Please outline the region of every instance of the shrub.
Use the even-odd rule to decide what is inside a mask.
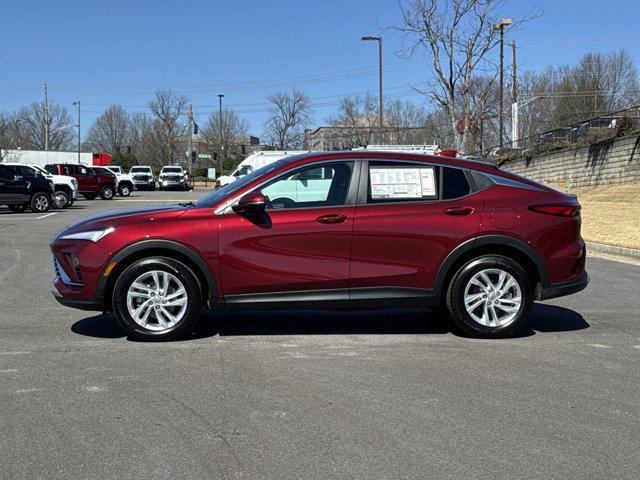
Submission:
[[[631,133],[636,130],[637,130],[638,126],[636,119],[626,116],[617,119],[616,125],[616,132],[617,136],[622,136],[627,135]]]

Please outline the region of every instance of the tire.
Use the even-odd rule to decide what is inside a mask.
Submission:
[[[40,213],[44,213],[48,212],[52,205],[52,201],[51,197],[48,193],[42,192],[36,192],[31,198],[30,203],[30,207],[33,212]]]
[[[55,208],[62,209],[69,207],[70,205],[69,197],[67,193],[63,191],[56,191],[54,194],[53,202]]]
[[[88,200],[93,200],[97,198],[97,194],[95,193],[87,193],[82,195]]]
[[[101,188],[100,193],[100,195],[101,199],[106,200],[112,200],[114,197],[114,187],[110,185],[105,185]]]
[[[529,274],[516,262],[509,258],[496,255],[488,255],[476,258],[463,265],[455,274],[447,289],[446,298],[447,308],[456,326],[465,333],[473,337],[484,338],[504,338],[513,334],[527,323],[533,304],[533,287]]]
[[[112,297],[113,310],[119,324],[131,338],[146,341],[163,341],[175,339],[190,332],[198,319],[202,302],[200,285],[194,273],[182,263],[166,257],[150,257],[136,262],[127,267],[119,276],[114,287]],[[165,274],[169,280],[169,297],[178,293],[181,286],[184,292],[177,297],[181,304],[173,306],[165,305],[161,302],[168,293],[156,288],[153,271],[157,277],[162,288]],[[134,283],[146,285],[151,291],[146,292],[132,287]],[[137,322],[132,315],[139,311]],[[148,302],[149,307],[143,307]]]
[[[130,196],[131,192],[131,187],[127,184],[123,184],[125,185],[121,185],[119,191],[120,196],[125,197],[126,197]]]
[[[13,205],[8,205],[9,209],[14,213],[22,213],[26,210],[27,206],[28,205],[22,204],[15,204]]]

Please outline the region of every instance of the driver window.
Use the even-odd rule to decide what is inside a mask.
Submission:
[[[353,162],[332,162],[321,166],[315,165],[285,176],[262,188],[261,192],[265,197],[266,207],[271,210],[295,208],[310,208],[345,205],[354,164]]]

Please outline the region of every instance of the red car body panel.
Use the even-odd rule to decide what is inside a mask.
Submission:
[[[345,292],[381,288],[417,289],[439,296],[443,288],[442,279],[461,251],[468,252],[477,245],[516,246],[537,266],[544,298],[575,292],[586,286],[584,243],[580,237],[580,216],[560,217],[531,211],[530,206],[559,204],[579,206],[575,198],[501,171],[487,164],[451,158],[380,152],[333,152],[293,157],[213,204],[202,207],[172,206],[111,213],[91,217],[68,227],[50,242],[54,257],[70,279],[76,278],[73,256],[78,260],[83,285],[69,286],[56,277],[53,292],[61,303],[87,309],[109,309],[109,289],[114,275],[108,276],[107,267],[115,262],[115,273],[130,259],[155,252],[188,260],[210,289],[209,306],[224,305],[231,297],[289,292],[338,291]],[[489,176],[488,184],[465,197],[449,200],[369,204],[358,201],[338,207],[268,210],[257,220],[221,208],[270,179],[298,166],[333,159],[395,159],[461,168]],[[83,240],[64,240],[59,237],[76,232],[102,229],[112,225],[117,229],[96,243]],[[342,215],[339,223],[318,221],[324,215]],[[562,286],[581,279],[581,284]]]
[[[388,286],[429,289],[433,287],[438,270],[444,259],[455,247],[476,236],[480,227],[483,204],[483,196],[479,192],[466,198],[448,201],[362,205],[357,205],[353,239],[353,250],[351,261],[350,286],[354,288]],[[467,215],[448,215],[446,209],[469,207],[472,211]]]

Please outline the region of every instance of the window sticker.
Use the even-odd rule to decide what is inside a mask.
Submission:
[[[409,199],[414,198],[419,199],[425,197],[435,197],[436,193],[434,167],[404,168],[387,168],[371,168],[370,173],[371,195],[371,199],[383,199],[387,198],[394,199]]]

